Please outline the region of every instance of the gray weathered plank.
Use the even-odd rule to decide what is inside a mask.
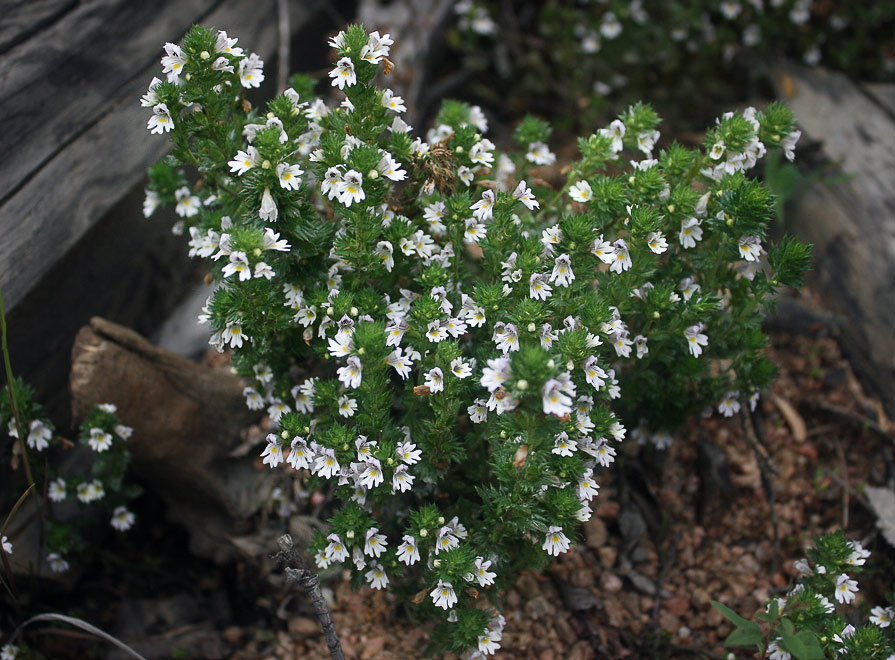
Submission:
[[[31,37],[41,30],[47,27],[78,5],[77,0],[1,0],[0,5],[0,14],[3,18],[0,22],[0,55],[15,45]]]
[[[194,21],[202,21],[220,0],[166,0],[162,2],[123,2],[119,0],[88,0],[43,31],[0,56],[0,144],[16,157],[0,159],[0,204],[4,201],[46,162],[95,123],[116,102],[122,98],[126,87],[163,54],[162,40],[178,40]]]
[[[0,282],[8,308],[12,308],[52,265],[86,232],[88,228],[144,175],[145,169],[162,155],[168,146],[164,136],[150,135],[145,127],[148,111],[140,106],[139,99],[152,76],[159,75],[161,68],[154,56],[151,62],[119,90],[122,100],[64,149],[55,154],[0,207]],[[267,60],[267,69],[272,72],[275,66],[272,56],[277,43],[275,0],[258,0],[248,4],[244,0],[226,0],[202,21],[240,37],[240,44],[257,52]],[[322,5],[319,0],[292,7],[292,27],[297,28]],[[178,40],[182,33],[155,36],[155,45],[160,53],[163,40]]]
[[[891,414],[895,411],[895,260],[895,154],[895,121],[892,114],[859,84],[841,74],[816,68],[808,69],[791,65],[781,65],[774,74],[778,89],[797,117],[806,139],[822,143],[823,155],[851,178],[834,184],[814,186],[796,200],[793,221],[798,234],[815,245],[814,283],[828,306],[847,320],[841,331],[846,350],[854,366],[881,398]]]

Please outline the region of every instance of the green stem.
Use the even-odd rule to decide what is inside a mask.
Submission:
[[[14,383],[7,341],[7,330],[3,300],[2,289],[0,289],[0,342],[2,342],[2,350],[6,375],[9,398],[18,433],[18,440],[29,486],[34,486],[35,483],[26,451],[24,429],[21,420],[17,403]],[[35,495],[40,499],[36,489],[34,489]]]

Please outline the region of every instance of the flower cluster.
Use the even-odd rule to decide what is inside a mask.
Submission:
[[[45,479],[47,484],[46,494],[51,503],[50,514],[47,519],[46,561],[52,571],[59,573],[67,571],[70,566],[66,557],[79,552],[86,545],[76,528],[52,515],[52,504],[60,503],[72,497],[84,506],[100,501],[110,512],[110,526],[119,531],[128,531],[133,525],[136,517],[126,506],[126,502],[138,494],[139,489],[123,483],[124,474],[130,459],[126,444],[134,430],[121,422],[116,415],[117,407],[109,402],[95,406],[80,427],[79,440],[93,454],[89,474],[59,473],[54,467],[55,461],[32,461],[36,473],[35,478]],[[19,438],[18,428],[27,429],[26,446],[31,458],[46,451],[52,453],[60,449],[72,447],[72,443],[55,435],[55,428],[36,398],[33,390],[20,380],[15,381],[16,414],[13,413],[7,389],[0,390],[0,424],[6,428],[10,437]],[[12,555],[12,542],[3,536],[3,549]],[[44,476],[44,465],[49,465],[49,472]]]
[[[231,350],[233,367],[247,382],[244,392],[249,408],[266,411],[272,429],[260,451],[265,465],[299,476],[305,489],[329,489],[342,504],[310,547],[321,569],[338,564],[350,570],[355,584],[383,590],[399,582],[438,621],[432,642],[476,658],[499,647],[503,619],[483,605],[522,568],[540,566],[573,546],[578,524],[591,516],[599,472],[613,463],[632,421],[659,439],[728,391],[757,392],[772,376],[757,353],[764,338],[758,329],[764,298],[782,284],[798,284],[809,250],[792,239],[769,249],[768,262],[758,260],[771,207],[770,193],[745,175],[765,151],[795,140],[792,115],[781,105],[720,118],[703,149],[657,148],[659,118],[648,106],[636,105],[609,126],[580,141],[581,159],[571,164],[565,186],[554,190],[532,169],[555,163],[548,125],[529,117],[516,131],[519,153],[502,155],[484,135],[488,122],[480,108],[447,101],[423,141],[402,118],[403,100],[372,82],[379,71],[390,72],[390,37],[354,26],[332,38],[335,66],[328,76],[342,101],[329,107],[302,75],[262,110],[250,109],[235,65],[216,67],[210,54],[221,34],[197,26],[184,39],[178,83],[157,83],[153,92],[173,117],[173,156],[150,169],[147,210],[161,203],[174,206],[190,236],[190,255],[207,258],[218,286],[199,320],[209,325],[213,347]],[[708,360],[726,360],[734,369],[719,376]],[[187,185],[188,166],[197,166],[202,185]],[[739,246],[748,239],[750,260]]]
[[[756,646],[763,657],[779,660],[818,658],[865,658],[873,660],[890,660],[895,657],[895,642],[889,629],[895,609],[892,605],[873,607],[870,611],[869,622],[857,628],[846,620],[857,621],[846,609],[856,605],[859,583],[849,575],[862,569],[871,555],[859,541],[848,541],[840,531],[817,539],[807,558],[798,560],[794,565],[799,577],[785,597],[775,597],[754,617],[765,624],[764,628],[755,622],[745,619],[718,603],[713,604],[738,628],[728,637],[727,646]]]
[[[646,95],[655,101],[665,100],[685,118],[690,107],[698,117],[707,100],[730,102],[743,96],[741,81],[754,78],[762,63],[782,56],[842,70],[858,79],[895,80],[895,7],[890,3],[850,3],[839,0],[608,0],[586,3],[571,3],[552,0],[521,8],[506,16],[507,6],[495,0],[458,0],[454,6],[458,24],[448,41],[456,46],[464,69],[480,72],[484,89],[502,100],[512,96],[518,105],[532,107],[548,96],[553,107],[587,106],[583,113],[588,122],[608,104],[612,108]],[[496,30],[498,18],[514,26],[512,30]],[[524,58],[500,56],[500,52],[525,53]],[[550,43],[550,48],[530,48],[530,43]],[[560,78],[561,84],[549,83]]]

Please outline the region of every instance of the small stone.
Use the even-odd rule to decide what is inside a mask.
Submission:
[[[690,609],[690,600],[681,596],[677,596],[668,600],[663,604],[663,608],[675,616],[682,617],[686,615]]]
[[[601,578],[601,584],[604,590],[610,593],[618,593],[623,587],[623,582],[618,576],[610,572],[604,572]]]
[[[531,617],[535,619],[540,619],[546,615],[551,615],[555,613],[556,609],[542,594],[529,600],[525,605],[525,612]]]
[[[552,649],[546,649],[542,651],[538,657],[538,660],[555,660],[556,656]]]
[[[572,648],[567,660],[594,660],[595,656],[594,650],[591,644],[584,640],[580,640]]]
[[[612,546],[602,546],[598,551],[601,565],[606,568],[610,568],[614,565],[618,555],[618,552],[616,548]]]
[[[370,638],[364,645],[361,654],[361,660],[373,660],[383,651],[386,641],[384,636]]]
[[[604,546],[608,538],[608,531],[606,526],[602,519],[594,514],[585,524],[585,534],[587,546],[597,551]]]
[[[226,642],[232,645],[236,645],[242,640],[243,634],[242,629],[237,626],[229,626],[223,631],[222,636]]]
[[[322,629],[319,623],[312,619],[305,617],[296,617],[289,620],[288,626],[289,633],[294,636],[301,637],[314,636],[322,634]]]

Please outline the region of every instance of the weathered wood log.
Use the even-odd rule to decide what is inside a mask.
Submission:
[[[187,527],[192,552],[222,564],[239,556],[239,549],[229,540],[246,532],[246,519],[267,503],[274,483],[267,472],[259,472],[253,465],[254,456],[235,457],[230,455],[242,442],[241,431],[251,424],[254,414],[245,407],[240,380],[226,370],[202,366],[164,349],[157,348],[133,331],[96,317],[77,334],[72,353],[71,389],[73,419],[80,422],[96,403],[111,402],[118,406],[118,416],[135,430],[127,445],[132,455],[132,467],[149,488],[166,500],[170,519]]]
[[[797,116],[804,140],[821,142],[824,157],[835,163],[844,180],[813,186],[794,200],[793,227],[802,238],[814,244],[815,267],[812,274],[813,284],[831,310],[845,320],[840,330],[843,349],[861,379],[883,402],[889,415],[895,415],[895,150],[895,113],[883,102],[893,94],[877,87],[871,92],[844,75],[817,68],[809,69],[789,64],[777,65],[773,77],[779,93]]]
[[[6,154],[15,154],[0,161],[0,277],[7,306],[11,310],[49,269],[90,227],[143,177],[146,168],[166,152],[168,141],[145,132],[146,111],[138,102],[152,77],[161,75],[159,61],[165,41],[178,41],[192,24],[200,23],[229,31],[267,60],[277,46],[276,0],[259,0],[249,3],[233,0],[168,0],[146,3],[106,0],[24,3],[19,0],[0,0],[0,15],[4,16],[0,39],[0,140]],[[294,33],[321,10],[323,0],[311,0],[294,6],[290,15]],[[272,59],[267,65],[272,79],[275,66]],[[6,17],[13,16],[13,22],[7,27]]]

